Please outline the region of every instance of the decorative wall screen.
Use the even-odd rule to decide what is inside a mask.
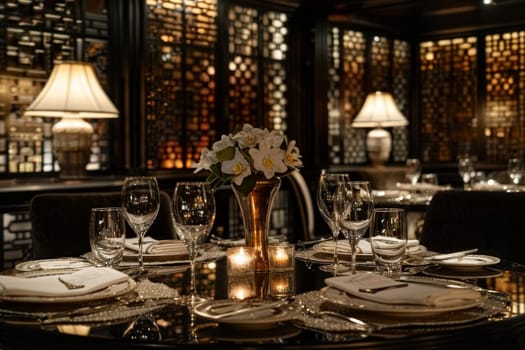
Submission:
[[[483,129],[485,158],[490,161],[505,161],[510,157],[516,157],[523,158],[525,154],[525,31],[489,35],[485,36],[486,82],[485,118],[483,125]]]
[[[198,161],[203,147],[209,147],[218,137],[220,132],[232,132],[236,126],[248,123],[269,128],[286,130],[287,87],[287,14],[235,5],[226,5],[227,18],[225,24],[227,54],[225,67],[217,67],[216,52],[222,48],[217,48],[218,36],[217,20],[218,4],[216,0],[191,1],[187,0],[147,0],[148,58],[146,77],[147,152],[147,165],[149,169],[191,168],[193,162]],[[217,115],[216,95],[225,101],[225,115]],[[217,82],[219,69],[224,77],[224,82]],[[225,91],[216,89],[218,85],[225,86]]]
[[[367,36],[361,32],[332,27],[329,43],[329,57],[328,122],[328,138],[330,163],[334,165],[342,165],[366,163],[367,159],[365,141],[368,130],[351,128],[351,124],[364,102],[367,92],[379,90],[391,92],[401,112],[408,118],[408,101],[410,60],[410,45],[406,42],[377,36],[373,37]],[[404,161],[408,154],[408,128],[390,128],[393,135],[393,147],[391,156],[393,161]]]
[[[419,44],[420,66],[420,97],[421,107],[420,111],[421,129],[421,157],[424,162],[435,162],[456,161],[456,156],[460,153],[474,153],[477,147],[476,142],[478,138],[478,115],[476,107],[477,99],[477,37],[466,37],[423,42]]]
[[[56,119],[27,119],[22,116],[24,110],[32,101],[42,87],[56,62],[79,59],[92,63],[102,84],[106,84],[107,52],[107,15],[104,2],[91,0],[59,1],[48,2],[43,0],[28,1],[0,0],[0,175],[13,176],[24,173],[49,173],[59,170],[53,159],[51,128]],[[91,170],[103,169],[108,163],[107,151],[108,141],[106,122],[94,122],[93,153],[88,166]],[[77,53],[81,53],[83,57],[77,57]]]

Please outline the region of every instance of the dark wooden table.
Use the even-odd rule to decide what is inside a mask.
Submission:
[[[0,321],[0,349],[88,349],[92,350],[111,349],[215,349],[219,348],[238,349],[395,349],[446,349],[450,348],[473,349],[477,348],[520,349],[525,348],[525,266],[503,261],[494,267],[500,272],[492,273],[493,277],[470,278],[466,280],[483,288],[499,291],[498,295],[507,298],[506,309],[494,317],[461,324],[436,327],[428,326],[405,327],[394,332],[379,333],[366,336],[358,333],[342,332],[330,332],[303,328],[294,324],[277,325],[273,328],[261,330],[220,325],[198,317],[185,306],[171,304],[150,314],[159,329],[156,333],[144,320],[139,333],[144,341],[130,340],[129,331],[132,319],[94,324],[62,324],[40,325],[36,322],[19,322],[3,317]],[[214,262],[199,264],[198,282],[199,294],[218,299],[227,299],[229,294],[224,258]],[[321,289],[324,285],[324,279],[330,275],[317,269],[318,265],[308,266],[298,259],[293,276],[294,286],[292,290],[295,295]],[[150,281],[169,285],[184,295],[189,284],[188,271],[181,268],[150,275]],[[259,296],[269,298],[269,273],[257,274],[257,292]],[[5,304],[0,304],[0,308],[6,308]],[[161,340],[156,339],[159,332]],[[85,334],[67,334],[73,332]]]

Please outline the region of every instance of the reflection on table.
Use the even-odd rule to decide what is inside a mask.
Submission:
[[[228,322],[201,316],[210,309],[182,306],[177,301],[178,297],[188,293],[189,279],[188,265],[148,266],[148,278],[137,281],[137,288],[131,293],[114,298],[78,304],[42,303],[33,304],[1,303],[0,343],[8,348],[33,347],[53,341],[57,348],[128,348],[131,344],[154,348],[181,347],[212,347],[222,345],[231,348],[256,348],[260,346],[303,348],[373,348],[384,347],[423,348],[430,345],[441,348],[462,346],[468,348],[479,346],[485,348],[495,344],[506,349],[517,348],[525,339],[525,281],[525,266],[504,262],[474,270],[452,272],[437,265],[428,265],[428,274],[418,265],[405,266],[406,275],[425,280],[438,278],[448,272],[447,278],[455,280],[457,285],[472,284],[491,291],[486,293],[486,301],[476,307],[427,315],[407,315],[401,307],[400,315],[383,312],[358,311],[342,297],[327,296],[325,281],[331,275],[318,269],[320,262],[307,259],[299,252],[294,272],[267,272],[239,275],[228,275],[225,258],[200,262],[197,269],[198,291],[201,296],[219,301],[220,312],[231,311],[243,303],[251,303],[254,297],[263,304],[284,301],[275,308],[263,308]],[[339,316],[319,315],[319,311],[333,311],[364,320],[375,327],[365,330]],[[357,265],[361,271],[373,268],[365,256]],[[258,307],[262,304],[249,304]]]

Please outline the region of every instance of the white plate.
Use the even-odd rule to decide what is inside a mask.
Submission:
[[[220,323],[234,325],[238,327],[253,328],[261,328],[272,327],[281,322],[287,321],[291,319],[291,315],[287,310],[281,309],[267,309],[251,312],[245,312],[238,315],[234,315],[218,319],[214,318],[217,314],[213,312],[213,308],[220,307],[225,307],[237,305],[240,302],[236,300],[211,300],[197,305],[194,310],[196,315]],[[259,306],[263,304],[273,302],[271,301],[253,301],[252,304],[255,307]]]
[[[67,257],[66,258],[46,259],[26,261],[18,264],[15,267],[16,270],[25,272],[28,271],[39,271],[58,270],[62,270],[69,269],[74,270],[83,268],[93,266],[93,264],[85,259],[81,258]]]
[[[35,303],[63,303],[84,302],[93,301],[116,297],[127,293],[131,291],[136,287],[136,282],[130,278],[126,281],[112,285],[98,291],[88,294],[71,296],[53,297],[41,296],[43,297],[35,296],[4,296],[0,295],[0,300],[12,302]]]
[[[434,262],[442,266],[450,269],[461,270],[473,270],[478,269],[489,266],[494,265],[500,262],[499,258],[493,256],[469,254],[463,257],[449,259],[436,261]]]
[[[388,304],[376,302],[359,298],[332,287],[324,287],[321,291],[321,298],[327,302],[346,308],[362,312],[375,312],[387,314],[389,316],[407,317],[416,316],[429,316],[445,312],[461,310],[472,308],[481,304],[486,298],[486,294],[481,294],[480,299],[458,305],[444,307],[420,305],[396,304]],[[451,280],[412,276],[412,277],[405,277],[406,281],[420,281],[426,283],[431,283],[437,285],[455,285],[459,288],[469,288],[478,289],[478,287],[464,282]]]

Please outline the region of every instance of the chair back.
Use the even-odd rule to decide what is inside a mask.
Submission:
[[[79,256],[90,251],[89,234],[90,210],[95,207],[102,207],[121,206],[121,192],[85,192],[83,193],[47,193],[35,195],[30,202],[30,211],[32,230],[32,252],[35,259],[53,258],[67,256]],[[158,239],[174,239],[176,235],[172,219],[171,197],[161,190],[161,202],[158,216],[146,235]],[[130,237],[137,237],[128,225],[126,235]]]
[[[433,197],[425,216],[420,243],[430,250],[444,253],[463,249],[478,248],[478,254],[486,254],[521,263],[525,263],[525,256],[521,242],[524,232],[525,192],[481,191],[473,191],[454,190],[437,192]]]

